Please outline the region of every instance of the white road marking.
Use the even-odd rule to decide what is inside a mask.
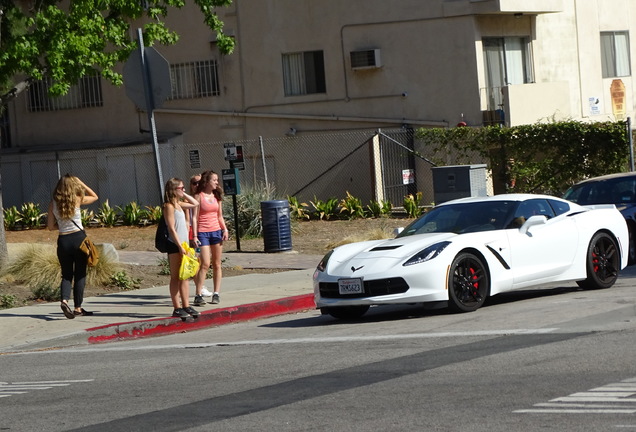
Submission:
[[[80,352],[131,351],[142,351],[167,349],[171,350],[178,349],[208,348],[212,347],[235,346],[262,345],[331,343],[366,341],[422,339],[491,336],[524,335],[547,334],[557,331],[557,328],[543,328],[541,329],[519,329],[464,332],[420,333],[389,335],[352,336],[334,337],[299,338],[283,339],[265,339],[240,341],[185,344],[133,346],[128,344],[124,344],[116,346],[83,347],[63,348],[53,351],[29,351],[12,353],[7,355],[47,354]]]
[[[634,385],[636,378],[630,378],[617,383],[609,384],[605,386],[594,388],[585,392],[576,392],[564,397],[555,398],[546,403],[539,403],[534,405],[535,408],[530,409],[516,410],[515,413],[582,413],[605,414],[632,414],[636,413],[636,389]]]
[[[75,383],[90,382],[95,380],[90,379],[88,380],[76,380],[54,381],[44,381],[22,382],[15,382],[11,383],[5,382],[0,382],[0,397],[9,397],[15,395],[25,394],[30,391],[43,390],[47,390],[56,387],[64,387]]]

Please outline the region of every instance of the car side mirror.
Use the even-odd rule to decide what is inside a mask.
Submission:
[[[393,234],[396,236],[403,232],[404,228],[405,227],[398,227],[393,230]]]
[[[543,215],[534,215],[532,216],[526,220],[520,228],[520,232],[523,234],[527,234],[529,229],[534,226],[546,224],[547,222],[547,217]]]

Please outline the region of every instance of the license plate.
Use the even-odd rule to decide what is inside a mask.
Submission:
[[[364,287],[363,282],[361,278],[351,278],[349,279],[339,279],[338,282],[339,290],[339,294],[343,295],[360,294],[364,293]]]

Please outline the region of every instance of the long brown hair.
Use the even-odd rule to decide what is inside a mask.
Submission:
[[[201,193],[205,186],[210,180],[213,175],[218,175],[217,173],[211,170],[207,170],[201,174],[201,178],[198,184],[197,189],[197,193]],[[218,201],[222,201],[224,192],[221,186],[220,181],[217,188],[213,190],[213,194]]]
[[[169,179],[166,183],[164,191],[164,204],[169,203],[174,205],[178,203],[179,199],[175,191],[179,184],[184,182],[179,178],[174,177],[174,178]]]
[[[67,174],[59,179],[53,194],[53,198],[56,204],[58,213],[61,218],[68,219],[72,218],[75,214],[78,198],[83,199],[85,191],[79,182],[78,179],[70,174]]]

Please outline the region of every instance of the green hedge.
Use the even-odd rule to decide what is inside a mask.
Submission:
[[[513,192],[544,193],[559,196],[571,185],[583,179],[610,173],[626,171],[629,167],[629,139],[625,122],[608,122],[586,123],[574,121],[567,121],[511,127],[494,126],[479,128],[458,127],[447,129],[418,129],[415,136],[439,157],[434,162],[442,161],[451,149],[459,154],[465,163],[471,163],[471,155],[477,154],[490,161],[496,193]]]

